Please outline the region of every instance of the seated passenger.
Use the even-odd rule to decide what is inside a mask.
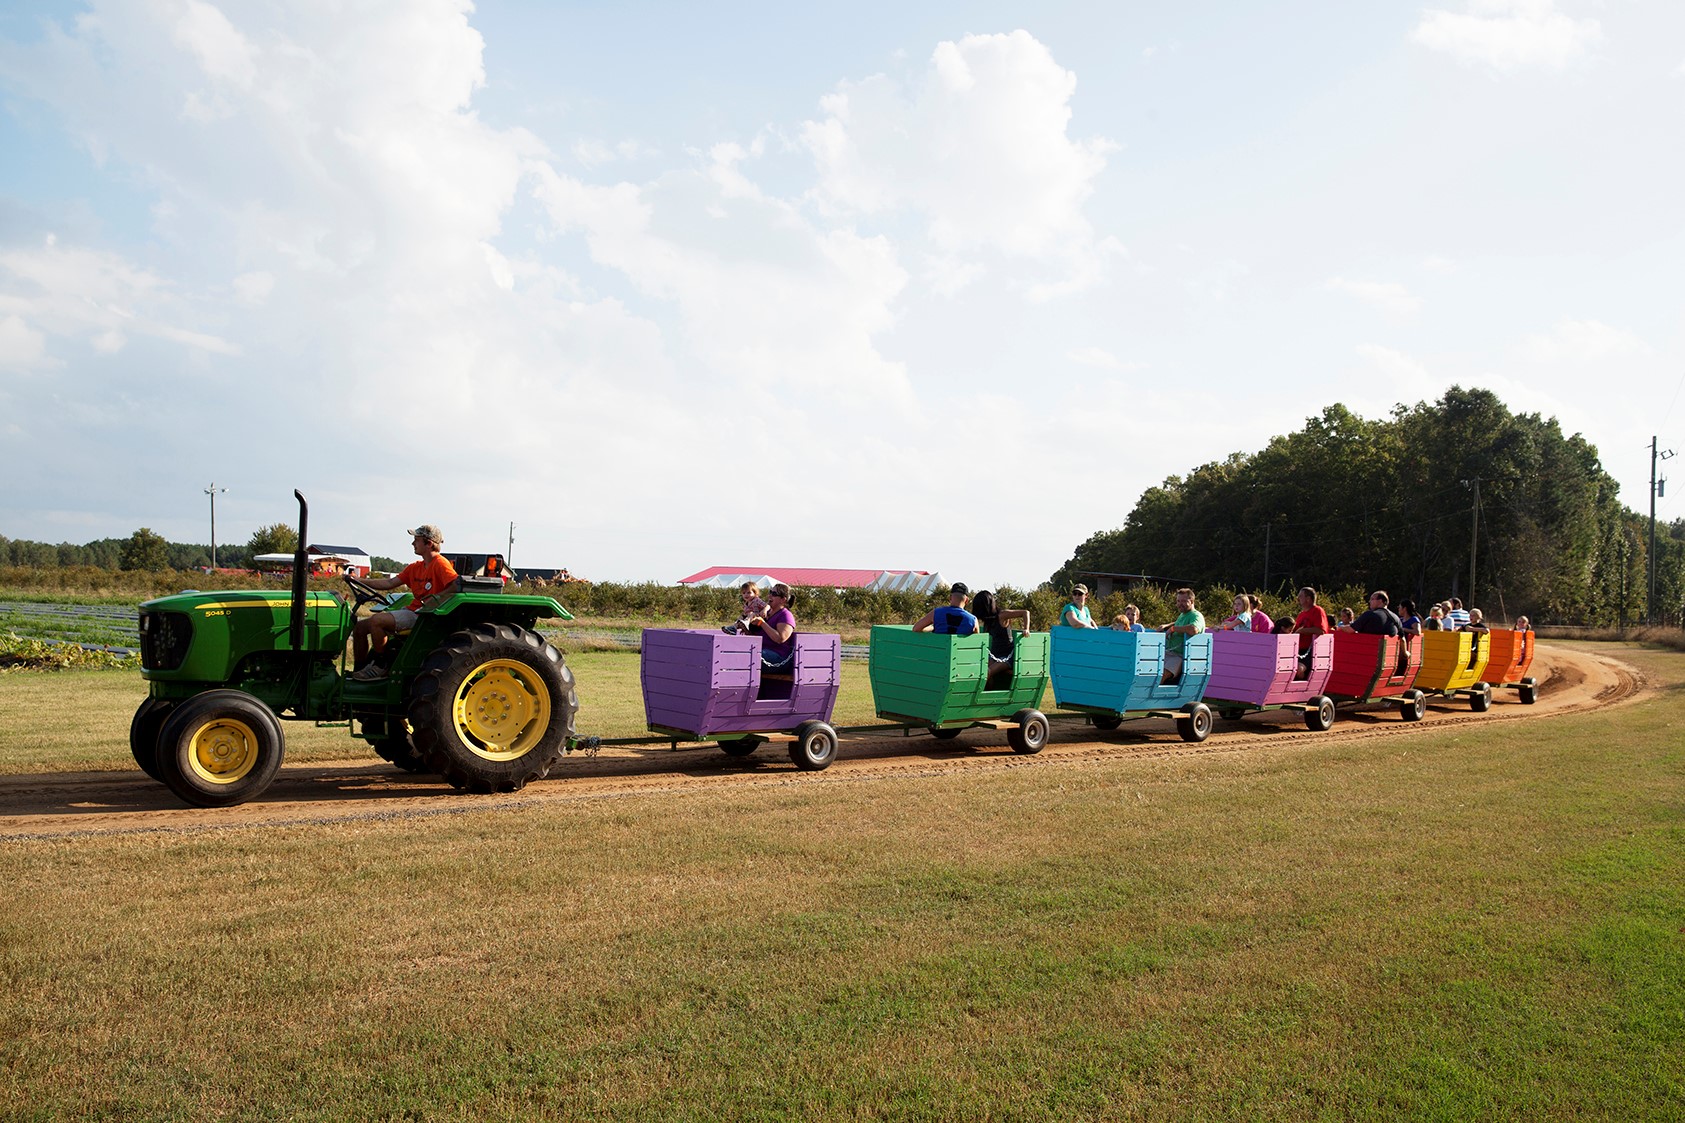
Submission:
[[[1422,634],[1423,622],[1411,600],[1401,600],[1399,616],[1403,635],[1410,636]]]
[[[1073,586],[1070,601],[1063,607],[1060,617],[1060,623],[1066,626],[1092,629],[1098,627],[1093,622],[1087,603],[1089,591],[1085,585],[1079,583]]]
[[[1268,634],[1274,631],[1275,625],[1271,618],[1264,612],[1261,598],[1254,594],[1246,594],[1251,612],[1251,631],[1258,634]]]
[[[913,625],[913,632],[933,631],[937,634],[959,635],[975,635],[979,629],[978,618],[965,609],[969,599],[969,587],[963,583],[956,583],[951,586],[949,597],[950,603],[932,610]]]
[[[1191,588],[1181,588],[1175,592],[1178,615],[1173,623],[1164,626],[1161,630],[1168,635],[1162,682],[1168,684],[1179,682],[1183,668],[1186,640],[1188,636],[1202,634],[1205,630],[1204,616],[1194,608],[1195,594]]]
[[[1528,632],[1532,631],[1529,617],[1525,615],[1521,615],[1516,618],[1513,630],[1519,632]]]
[[[1248,597],[1242,594],[1234,597],[1232,604],[1232,614],[1218,625],[1218,629],[1245,632],[1252,632],[1253,615]]]
[[[1453,597],[1448,600],[1445,614],[1446,630],[1456,631],[1466,628],[1470,621],[1471,615],[1465,608],[1460,598]]]
[[[742,608],[738,620],[721,628],[725,634],[739,634],[747,631],[747,622],[755,616],[763,614],[770,605],[760,597],[758,585],[754,582],[745,582],[740,587],[740,595],[742,602]]]
[[[417,620],[417,612],[429,607],[428,601],[446,594],[455,584],[459,576],[450,561],[441,555],[443,533],[433,524],[423,524],[412,531],[412,548],[421,560],[410,564],[393,577],[364,579],[363,583],[373,589],[385,591],[407,586],[413,598],[409,607],[379,612],[357,621],[351,634],[355,670],[351,677],[358,681],[377,681],[387,677],[388,668],[376,660],[393,634],[413,628]]]
[[[1111,630],[1127,632],[1143,633],[1147,630],[1140,621],[1140,609],[1135,604],[1127,604],[1119,615],[1114,620]]]
[[[1351,626],[1352,630],[1360,634],[1397,637],[1403,634],[1403,626],[1397,615],[1392,612],[1389,606],[1389,596],[1383,589],[1371,593],[1369,599],[1369,609],[1354,621]]]
[[[1344,607],[1338,610],[1338,619],[1334,628],[1345,631],[1354,631],[1354,611],[1348,607]]]
[[[1325,610],[1316,603],[1317,592],[1309,586],[1299,589],[1298,602],[1301,610],[1293,622],[1292,631],[1299,635],[1299,669],[1294,677],[1299,680],[1308,679],[1313,637],[1331,633],[1332,629]]]
[[[745,621],[745,630],[763,637],[762,660],[762,672],[789,673],[793,668],[793,657],[797,621],[788,606],[792,594],[787,584],[779,582],[768,591],[769,607],[764,613],[757,613]]]
[[[1468,625],[1462,630],[1485,633],[1490,631],[1489,626],[1485,623],[1482,610],[1472,607],[1468,612],[1470,619]]]
[[[1437,603],[1430,608],[1428,617],[1422,621],[1422,627],[1424,631],[1441,631],[1446,630],[1444,618],[1444,607]]]
[[[985,690],[1010,689],[1013,675],[1013,662],[1015,651],[1015,641],[1007,624],[1011,621],[1020,621],[1025,632],[1031,629],[1029,609],[1001,609],[995,596],[990,590],[981,590],[975,599],[976,617],[981,630],[989,636],[988,663]]]

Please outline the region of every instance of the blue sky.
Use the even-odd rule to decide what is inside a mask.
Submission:
[[[208,537],[207,484],[219,484],[218,537],[238,543],[260,524],[291,519],[294,486],[312,499],[313,537],[402,556],[407,526],[435,522],[458,550],[500,549],[515,522],[513,561],[562,565],[598,579],[672,579],[711,564],[930,568],[975,584],[1040,582],[1090,533],[1119,525],[1143,488],[1234,451],[1251,452],[1336,400],[1370,417],[1473,384],[1592,440],[1631,507],[1647,509],[1650,436],[1685,452],[1685,145],[1685,4],[1607,0],[1451,0],[1436,4],[856,4],[843,9],[399,1],[339,6],[165,1],[7,6],[0,25],[0,534],[73,543],[149,527],[179,541]]]

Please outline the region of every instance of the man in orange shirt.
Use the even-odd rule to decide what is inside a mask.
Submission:
[[[443,543],[443,533],[433,524],[423,524],[411,532],[413,549],[421,560],[410,564],[394,577],[367,579],[363,583],[376,590],[390,590],[407,585],[413,598],[410,607],[376,613],[357,622],[352,633],[354,665],[359,668],[351,677],[358,681],[375,681],[386,677],[388,669],[372,659],[380,654],[393,634],[412,628],[417,620],[416,610],[423,607],[428,598],[436,597],[453,588],[458,576],[451,562],[440,554]]]

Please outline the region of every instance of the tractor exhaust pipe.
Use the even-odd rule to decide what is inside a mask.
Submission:
[[[307,559],[306,547],[307,535],[308,506],[304,496],[296,488],[294,493],[299,505],[298,538],[293,561],[289,635],[292,649],[296,652],[303,651],[305,626]]]

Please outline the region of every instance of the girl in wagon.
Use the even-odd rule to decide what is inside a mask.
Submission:
[[[742,611],[737,621],[722,628],[723,633],[730,635],[739,634],[748,631],[748,621],[765,613],[769,606],[767,601],[761,598],[758,585],[752,581],[743,583],[740,589],[742,600]]]

